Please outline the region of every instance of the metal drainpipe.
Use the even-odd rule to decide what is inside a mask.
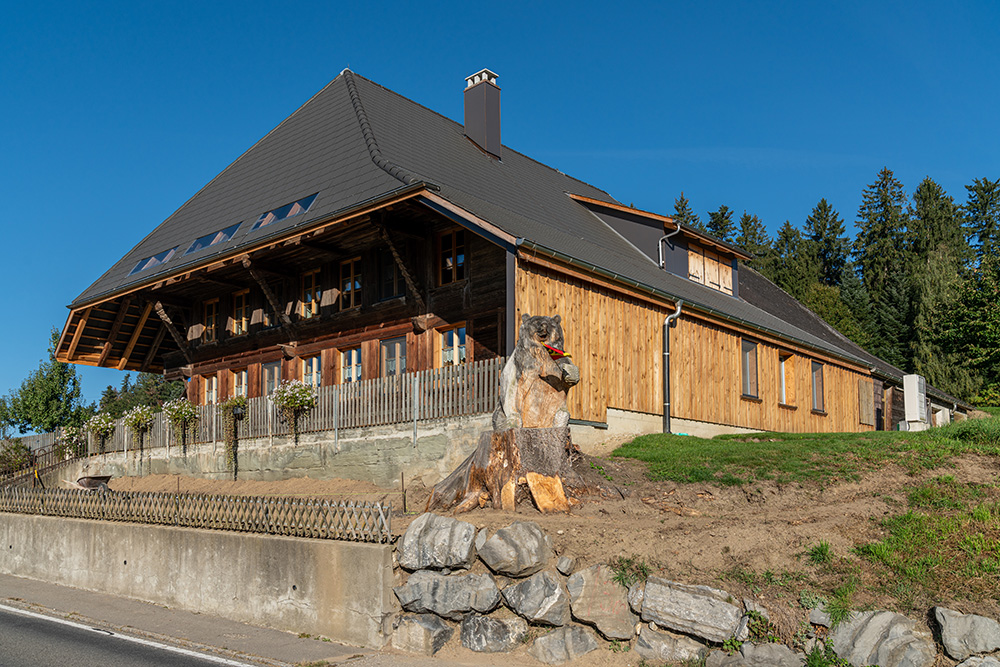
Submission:
[[[663,327],[663,362],[662,366],[663,384],[663,433],[671,433],[670,414],[670,338],[669,329],[680,315],[683,304],[683,299],[677,302],[675,312],[665,317]]]
[[[679,225],[677,225],[674,230],[661,237],[658,243],[659,266],[661,269],[665,269],[665,260],[663,252],[663,243],[673,236],[679,233],[681,229]]]

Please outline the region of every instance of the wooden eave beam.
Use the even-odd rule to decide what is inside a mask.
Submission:
[[[249,256],[245,255],[242,259],[242,265],[250,274],[260,287],[273,311],[279,319],[282,328],[291,341],[295,340],[297,332],[295,327],[290,318],[283,308],[281,308],[276,296],[261,273],[254,265]]]
[[[400,255],[380,216],[372,214],[371,218],[371,222],[377,230],[383,241],[387,244],[395,262],[410,292],[417,304],[421,315],[427,311],[427,307],[413,276]]]
[[[132,300],[132,296],[126,296],[123,300],[101,352],[97,364],[99,366],[104,366],[113,346],[113,344],[120,330],[127,312],[131,305]]]
[[[140,372],[146,372],[159,350],[159,348],[167,332],[167,329],[165,325],[161,324],[148,351],[147,352],[140,367]]]
[[[182,336],[165,310],[163,303],[157,301],[154,305],[154,309],[182,353],[189,364],[192,361],[190,349],[186,341]]]
[[[67,361],[72,362],[75,356],[77,348],[88,320],[92,308],[86,308],[80,315],[78,320],[76,329],[71,340],[66,356]]]
[[[153,306],[151,302],[146,302],[142,313],[123,354],[117,366],[119,370],[123,370],[126,366],[149,316]]]

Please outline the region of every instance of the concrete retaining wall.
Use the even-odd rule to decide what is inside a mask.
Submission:
[[[0,572],[170,606],[292,632],[319,635],[351,645],[381,648],[389,632],[390,616],[399,609],[392,591],[393,579],[391,546],[232,533],[225,532],[0,513]]]
[[[418,423],[416,447],[414,443],[412,424],[408,424],[341,430],[336,438],[332,432],[301,434],[297,446],[291,436],[239,440],[239,478],[245,480],[278,480],[302,477],[318,479],[352,479],[371,482],[383,488],[399,488],[401,473],[408,483],[417,478],[429,487],[447,476],[476,448],[480,432],[492,429],[491,414],[479,415]],[[232,472],[227,469],[224,442],[188,446],[186,455],[182,455],[180,448],[146,448],[141,459],[138,451],[118,452],[88,458],[58,471],[56,477],[74,480],[83,475],[137,476],[147,474],[178,474],[194,478],[231,479]],[[60,479],[45,479],[46,484],[59,485]]]

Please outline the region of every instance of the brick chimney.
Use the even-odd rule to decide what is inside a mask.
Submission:
[[[465,134],[483,151],[499,159],[501,158],[500,128],[500,88],[496,85],[497,75],[486,68],[466,78],[467,86],[464,92],[465,122]]]

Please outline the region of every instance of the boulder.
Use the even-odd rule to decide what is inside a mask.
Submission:
[[[556,568],[558,572],[566,576],[571,575],[575,567],[575,558],[563,554],[557,561]]]
[[[458,621],[467,613],[471,611],[486,613],[496,608],[500,601],[500,593],[492,577],[487,574],[472,574],[447,576],[428,571],[419,571],[411,574],[406,584],[393,589],[403,609],[415,613],[433,613],[443,617]]]
[[[819,605],[810,611],[809,618],[809,622],[814,625],[819,625],[825,627],[830,628],[832,624],[829,614],[826,610],[825,605]]]
[[[960,663],[957,667],[1000,667],[1000,659],[992,656],[974,656]]]
[[[628,591],[619,584],[613,581],[613,571],[605,564],[598,564],[575,573],[566,582],[570,594],[572,616],[582,622],[592,625],[607,639],[630,640],[634,634],[634,627],[638,619],[629,607],[626,597]]]
[[[564,626],[570,619],[569,595],[559,578],[547,571],[542,571],[519,583],[505,588],[502,593],[508,607],[531,623],[555,626]]]
[[[730,656],[724,651],[713,651],[708,657],[705,663],[706,667],[802,667],[805,663],[805,657],[784,645],[775,643],[755,644],[747,642],[741,646],[739,651]]]
[[[642,620],[655,623],[659,626],[705,639],[712,642],[721,643],[732,637],[737,630],[743,615],[741,609],[730,602],[731,596],[724,591],[704,586],[692,586],[650,576],[646,582],[642,604]]]
[[[644,596],[645,584],[644,582],[638,582],[631,585],[628,590],[627,599],[630,607],[637,615],[641,615]]]
[[[470,614],[461,622],[461,642],[464,647],[477,652],[503,652],[512,650],[522,641],[527,634],[528,626],[524,620],[516,617],[508,618],[499,618],[484,616],[477,614]]]
[[[667,632],[660,632],[644,624],[640,629],[639,635],[635,645],[636,651],[643,659],[660,662],[680,662],[700,660],[709,651],[706,646],[688,637]]]
[[[411,523],[400,540],[397,550],[397,558],[400,565],[407,570],[458,568],[469,569],[475,561],[474,541],[476,536],[476,529],[472,524],[426,512]]]
[[[392,646],[400,650],[428,655],[434,655],[452,636],[455,630],[439,617],[432,614],[402,614],[395,620],[392,638]]]
[[[937,651],[930,632],[917,626],[916,622],[901,615],[886,611],[851,613],[851,617],[831,631],[829,638],[837,655],[858,667],[877,664],[881,667],[929,667],[934,664]]]
[[[975,654],[990,653],[1000,648],[1000,623],[984,616],[960,613],[943,607],[934,607],[934,614],[941,627],[941,640],[948,655],[956,660],[963,660]]]
[[[498,530],[483,545],[478,555],[488,567],[496,573],[514,577],[528,576],[542,569],[553,554],[552,546],[549,539],[535,522],[516,522],[509,526]]]
[[[598,644],[591,631],[579,626],[569,626],[557,629],[536,639],[527,652],[535,658],[544,664],[559,664],[574,660],[598,648]]]

